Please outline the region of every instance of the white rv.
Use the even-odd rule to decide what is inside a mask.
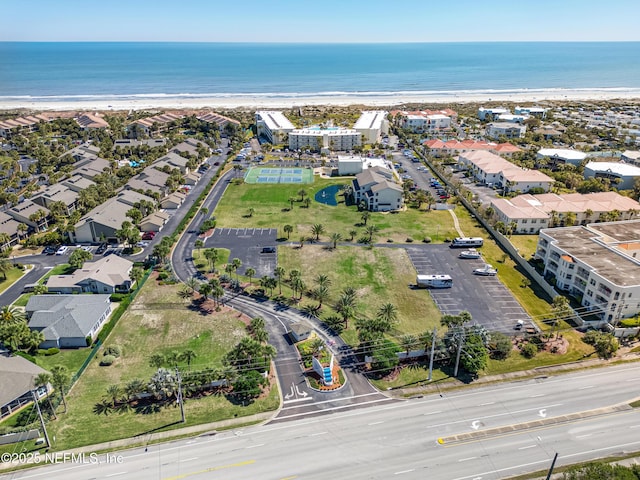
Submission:
[[[453,282],[451,276],[442,274],[437,274],[435,275],[417,275],[416,283],[418,287],[425,288],[450,288]]]
[[[450,247],[453,248],[481,247],[483,244],[483,239],[479,237],[457,237],[451,242]]]

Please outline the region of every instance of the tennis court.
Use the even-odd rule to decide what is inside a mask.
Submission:
[[[309,168],[275,168],[251,167],[245,175],[245,183],[313,183],[313,171]]]

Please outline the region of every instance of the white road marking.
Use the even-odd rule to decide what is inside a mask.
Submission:
[[[534,395],[531,395],[530,398],[536,398],[545,396],[545,394],[538,394]]]
[[[640,423],[639,425],[635,425],[629,426],[630,429],[639,428],[640,428]]]
[[[469,457],[457,460],[460,462],[463,462],[473,460],[479,458],[474,456],[475,457]]]
[[[181,460],[181,462],[185,462],[195,460],[199,458],[200,457],[194,457],[190,458]]]
[[[329,433],[326,431],[322,432],[319,432],[311,434],[310,436],[316,436],[323,435]]]
[[[576,438],[584,438],[594,435],[591,433],[589,434],[577,435]]]
[[[592,385],[588,386],[580,387],[579,390],[582,390],[594,388],[594,385]]]
[[[531,448],[535,448],[537,445],[529,445],[527,446],[519,447],[518,450],[523,450]]]
[[[263,442],[262,444],[258,444],[246,447],[246,449],[256,448],[259,447],[264,446]]]
[[[128,473],[125,471],[121,472],[119,472],[107,475],[104,476],[106,477],[110,477],[122,475]]]
[[[400,475],[405,473],[409,473],[415,471],[415,469],[408,469],[410,470],[398,471],[400,472],[395,472],[394,475]]]
[[[484,406],[491,405],[495,404],[495,402],[486,402],[488,403],[484,403],[480,404],[480,406]]]
[[[378,422],[374,422],[368,423],[369,426],[376,425],[384,423],[383,421],[376,421]]]
[[[423,416],[427,416],[437,414],[442,413],[442,411],[436,411],[432,412],[423,414]]]

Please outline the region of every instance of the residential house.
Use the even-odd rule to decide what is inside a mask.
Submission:
[[[496,139],[503,137],[508,139],[515,138],[523,138],[526,131],[526,125],[522,125],[508,122],[495,122],[487,125],[485,135],[489,138]]]
[[[109,255],[93,262],[87,262],[80,268],[68,275],[53,275],[48,278],[46,283],[49,293],[71,294],[84,293],[99,293],[110,294],[118,292],[129,292],[132,282],[129,275],[133,266],[132,262],[117,255]]]
[[[491,121],[496,119],[500,115],[509,114],[510,110],[502,107],[498,107],[490,108],[480,107],[478,110],[478,118],[482,121]]]
[[[0,390],[0,419],[12,414],[24,406],[32,402],[34,389],[37,399],[44,398],[52,389],[50,384],[35,389],[34,385],[34,381],[37,376],[47,372],[43,369],[30,361],[20,356],[9,356],[8,352],[4,351],[0,351],[0,384],[2,387]]]
[[[184,176],[184,185],[191,186],[195,186],[199,181],[201,177],[201,175],[195,172],[191,172]]]
[[[80,175],[74,175],[60,183],[65,186],[71,190],[75,192],[79,192],[88,188],[96,184],[94,182]]]
[[[191,171],[188,166],[189,160],[173,151],[160,158],[153,163],[153,167],[159,170],[164,170],[165,167],[167,167],[171,170],[178,169],[183,174],[187,174]]]
[[[60,183],[58,183],[45,188],[43,191],[40,191],[30,198],[35,203],[46,208],[50,209],[53,202],[62,202],[66,207],[66,216],[70,215],[76,209],[79,196],[77,192]]]
[[[545,191],[549,190],[553,183],[553,179],[539,171],[521,168],[511,163],[499,156],[487,151],[480,150],[460,154],[458,158],[458,163],[465,168],[467,168],[476,181],[492,186],[496,186],[505,189],[505,191],[515,191],[526,192],[533,188],[541,188]]]
[[[187,154],[197,159],[199,156],[198,151],[199,147],[202,151],[202,149],[209,154],[211,153],[211,149],[208,144],[202,141],[193,138],[189,138],[184,141],[180,143],[173,147],[170,151],[179,155]]]
[[[50,212],[47,208],[37,204],[27,198],[21,202],[6,211],[6,214],[10,216],[20,223],[23,223],[31,227],[34,231],[39,232],[47,230],[50,217]]]
[[[369,168],[380,167],[390,171],[394,170],[391,162],[383,158],[370,157],[347,155],[338,155],[338,175],[355,175]]]
[[[79,116],[75,119],[81,128],[81,129],[86,131],[90,130],[105,129],[109,129],[109,124],[100,114],[94,113],[86,113]]]
[[[295,129],[295,126],[286,118],[282,112],[278,111],[257,111],[255,114],[255,118],[258,138],[261,138],[272,144],[278,144],[286,142],[288,134]]]
[[[19,225],[22,223],[17,221],[12,217],[4,212],[0,212],[0,233],[4,233],[9,237],[9,241],[5,244],[0,246],[0,250],[3,250],[7,248],[15,245],[19,242],[20,238],[20,230]]]
[[[513,112],[518,115],[526,115],[537,118],[542,120],[546,118],[548,109],[541,107],[529,106],[531,107],[522,107],[516,106]]]
[[[231,124],[240,127],[240,122],[236,120],[229,118],[213,112],[205,112],[197,115],[198,120],[199,120],[216,125],[219,129],[223,129],[227,124]]]
[[[169,112],[162,114],[137,120],[128,126],[129,132],[142,131],[147,136],[161,135],[169,129],[170,125],[184,118],[185,115]]]
[[[158,193],[161,199],[169,193],[169,189],[167,185],[167,179],[171,176],[151,166],[146,168],[140,173],[129,180],[124,188],[132,190],[145,192],[149,191]]]
[[[534,195],[524,194],[508,199],[492,199],[492,205],[497,220],[502,222],[506,225],[515,224],[514,233],[535,234],[541,229],[554,226],[564,226],[571,215],[574,224],[586,224],[602,218],[606,218],[613,212],[617,212],[619,220],[635,219],[640,211],[640,203],[628,197],[623,196],[615,192],[595,192],[586,194],[558,194],[550,193]]]
[[[389,126],[387,118],[388,112],[381,110],[377,111],[363,111],[361,115],[354,125],[353,129],[357,131],[364,139],[364,142],[372,144],[379,143],[382,139],[382,134],[387,134],[389,130]]]
[[[640,234],[640,220],[591,224],[581,226],[547,229],[540,230],[535,257],[544,263],[544,276],[558,288],[571,294],[584,306],[605,321],[615,325],[622,319],[637,316],[640,311]]]
[[[485,150],[498,155],[509,157],[514,153],[521,152],[521,149],[509,143],[494,143],[483,141],[469,139],[461,141],[455,140],[444,141],[439,139],[433,139],[422,142],[426,153],[434,157],[455,156],[461,153],[479,150]]]
[[[399,210],[403,204],[403,189],[395,180],[394,175],[392,171],[381,167],[373,167],[365,170],[357,175],[352,182],[355,203],[364,202],[368,210],[375,211],[384,211]]]
[[[568,149],[546,148],[542,148],[537,153],[537,157],[555,165],[560,164],[569,164],[578,166],[587,158],[587,154],[578,150]]]
[[[176,209],[180,207],[186,198],[186,194],[181,192],[177,191],[170,194],[159,202],[162,209]]]
[[[516,114],[504,113],[506,114],[501,114],[497,116],[496,121],[501,122],[522,124],[531,117],[525,114]]]
[[[98,157],[89,155],[74,164],[74,169],[71,173],[72,176],[80,175],[86,179],[91,180],[107,171],[111,168],[111,161]]]
[[[166,223],[170,217],[166,212],[157,211],[143,218],[140,222],[139,227],[142,232],[157,232],[161,230]]]
[[[153,198],[131,190],[121,190],[116,196],[109,199],[96,207],[83,216],[75,226],[73,234],[74,241],[80,243],[94,243],[108,241],[118,242],[118,238],[116,232],[121,229],[123,221],[132,221],[125,214],[142,200],[154,203],[156,203]]]
[[[448,109],[442,110],[399,111],[392,111],[391,114],[394,118],[397,124],[402,128],[417,133],[426,133],[433,134],[447,132],[451,129],[452,119],[457,117],[457,112]]]
[[[145,145],[151,148],[160,147],[164,146],[167,140],[164,138],[157,138],[153,139],[144,139],[140,140],[132,139],[118,139],[114,141],[114,150],[117,148],[128,149],[140,146]]]
[[[25,308],[30,329],[41,332],[45,339],[40,345],[41,349],[54,348],[80,348],[88,346],[93,342],[108,319],[112,310],[109,294],[99,294],[97,295],[35,295],[30,298]]]
[[[640,166],[640,151],[634,151],[628,150],[623,152],[620,158],[622,162],[623,161],[637,166]]]
[[[61,157],[67,156],[67,155],[73,158],[77,162],[97,157],[100,151],[100,147],[92,144],[88,142],[86,142],[71,149],[64,153]]]
[[[591,161],[586,164],[584,168],[584,175],[585,179],[590,178],[604,178],[610,180],[612,185],[619,190],[629,190],[633,189],[636,181],[640,176],[640,167],[634,165],[621,162],[597,162]]]
[[[56,118],[60,118],[61,114],[47,113],[39,113],[41,114],[17,117],[12,119],[0,120],[0,137],[9,138],[18,133],[22,134],[23,133],[27,134],[36,131],[40,123],[45,122],[50,122]]]

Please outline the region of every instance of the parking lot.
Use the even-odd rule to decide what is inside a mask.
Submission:
[[[243,262],[238,273],[243,274],[249,266],[256,270],[255,279],[266,275],[272,276],[277,263],[277,249],[270,251],[269,247],[276,247],[277,229],[269,228],[243,228],[239,229],[229,228],[215,229],[211,237],[206,240],[205,248],[225,248],[230,250],[229,260],[237,257]]]
[[[471,313],[474,323],[478,323],[490,331],[497,331],[507,334],[513,334],[516,323],[521,320],[527,325],[531,325],[531,319],[510,292],[501,282],[497,276],[479,276],[473,274],[473,270],[481,267],[486,263],[481,259],[459,259],[458,255],[462,249],[452,249],[445,245],[406,246],[410,258],[418,274],[449,274],[453,280],[453,287],[445,289],[431,289],[429,292],[442,313],[456,315],[465,310]],[[500,265],[492,265],[499,270]]]

